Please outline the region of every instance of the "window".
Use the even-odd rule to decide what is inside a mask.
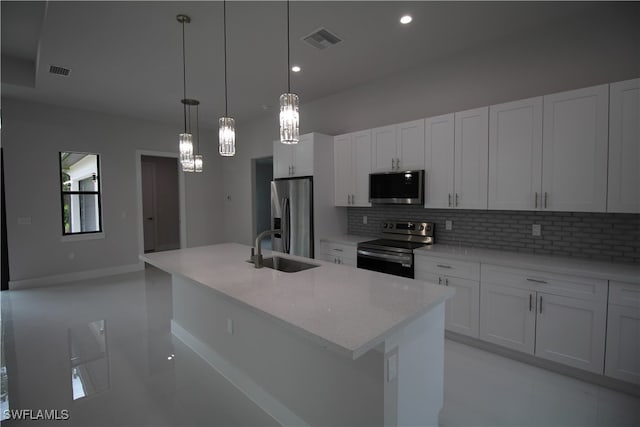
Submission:
[[[60,152],[62,223],[63,235],[98,233],[102,232],[101,213],[101,195],[100,188],[99,155],[95,154],[68,152]]]

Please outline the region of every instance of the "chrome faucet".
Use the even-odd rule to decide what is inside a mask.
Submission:
[[[272,234],[280,233],[282,231],[279,229],[275,229],[273,230],[266,230],[258,234],[255,240],[255,245],[251,251],[251,259],[253,262],[255,268],[263,268],[263,258],[261,248],[261,240],[265,237]]]

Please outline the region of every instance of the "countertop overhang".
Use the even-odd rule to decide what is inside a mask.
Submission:
[[[326,347],[355,359],[384,342],[387,338],[455,294],[453,289],[426,282],[389,275],[321,261],[281,254],[276,255],[318,265],[319,267],[295,273],[287,273],[265,268],[257,269],[248,261],[251,247],[227,242],[222,244],[140,255],[141,260],[174,275],[179,275],[212,289],[221,296],[248,307],[318,342],[321,346]],[[270,256],[271,252],[265,251],[264,256]]]

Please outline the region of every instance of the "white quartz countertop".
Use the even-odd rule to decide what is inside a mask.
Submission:
[[[610,280],[621,281],[640,285],[640,265],[616,263],[611,263],[580,258],[548,256],[468,247],[437,244],[414,250],[415,256],[432,256],[497,265],[508,267],[528,269],[547,272]]]
[[[320,241],[324,241],[342,244],[346,245],[355,246],[359,243],[367,241],[374,240],[375,238],[364,236],[352,235],[344,234],[342,235],[337,235],[326,237],[320,238]]]
[[[251,247],[233,243],[224,244],[140,255],[140,259],[169,273],[183,276],[210,288],[225,297],[247,306],[270,317],[318,342],[321,346],[328,347],[355,359],[382,343],[390,335],[453,295],[453,289],[424,282],[321,261],[285,255],[285,257],[319,265],[319,267],[295,273],[287,273],[265,268],[257,269],[247,261]],[[270,252],[265,251],[265,257],[270,256]]]

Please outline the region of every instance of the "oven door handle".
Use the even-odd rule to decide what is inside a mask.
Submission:
[[[362,249],[357,249],[357,255],[369,258],[376,259],[380,259],[405,265],[407,264],[412,265],[412,257],[409,255],[394,255],[376,252],[373,252]]]

